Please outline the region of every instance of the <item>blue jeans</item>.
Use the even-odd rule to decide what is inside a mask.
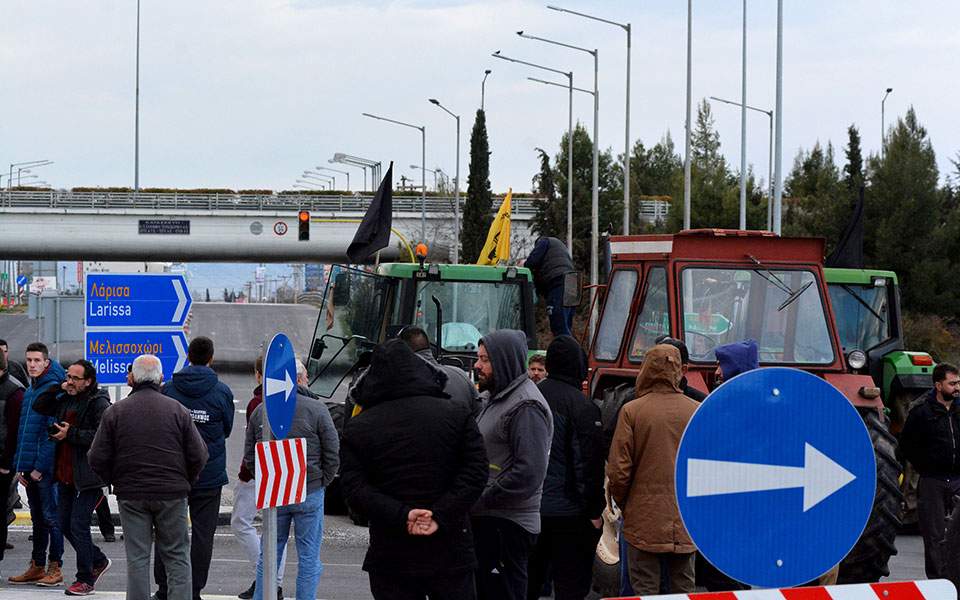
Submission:
[[[59,519],[57,503],[57,492],[52,476],[45,473],[40,481],[34,481],[27,472],[25,476],[28,482],[26,489],[31,515],[33,539],[32,560],[39,566],[46,566],[46,554],[49,548],[49,561],[61,563],[64,547],[64,539],[59,524]]]
[[[75,550],[77,557],[77,567],[76,580],[91,585],[95,584],[93,573],[94,566],[103,566],[107,561],[105,555],[93,542],[91,534],[92,513],[102,493],[100,487],[80,492],[72,485],[58,483],[59,524],[64,536]]]
[[[546,299],[547,312],[551,331],[554,336],[565,335],[570,335],[574,313],[574,308],[568,308],[563,306],[563,286],[561,280],[560,284],[553,287],[548,291]]]
[[[324,488],[308,494],[302,503],[278,507],[277,512],[277,554],[278,566],[284,555],[284,551],[289,535],[291,523],[294,523],[298,562],[298,570],[296,584],[296,600],[314,600],[323,568],[320,558],[320,546],[322,541],[324,505]],[[263,548],[261,539],[261,550],[257,566],[255,600],[263,600]]]

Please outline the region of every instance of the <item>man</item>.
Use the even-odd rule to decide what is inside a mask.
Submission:
[[[563,242],[553,237],[540,237],[524,263],[533,273],[537,293],[545,298],[551,331],[554,336],[563,335],[570,335],[573,318],[574,309],[564,307],[563,301],[564,278],[567,273],[576,271],[569,250]]]
[[[295,527],[298,564],[296,587],[296,600],[314,599],[321,574],[320,545],[322,541],[325,487],[334,479],[339,468],[339,437],[328,409],[322,401],[313,397],[305,387],[297,385],[296,407],[287,438],[305,438],[307,455],[306,497],[303,503],[277,507],[277,547],[278,567],[283,558],[291,524]],[[244,464],[251,473],[255,473],[255,446],[263,440],[263,418],[264,404],[259,404],[250,416],[245,438]],[[262,546],[257,565],[254,600],[263,600],[263,555]]]
[[[485,396],[477,421],[489,459],[488,480],[482,496],[471,511],[478,564],[477,584],[480,599],[497,599],[520,600],[526,597],[529,552],[541,527],[540,516],[541,496],[553,431],[552,415],[545,399],[526,373],[527,340],[524,332],[515,330],[498,330],[484,336],[479,342],[476,372],[480,389]]]
[[[414,354],[402,341],[392,340],[374,350],[370,368],[358,385],[356,398],[364,410],[348,422],[343,435],[341,480],[347,501],[370,519],[370,543],[362,568],[369,573],[371,593],[378,600],[470,600],[475,599],[473,538],[468,521],[469,509],[479,497],[486,483],[487,458],[470,403],[449,401],[444,392],[446,373]]]
[[[62,583],[61,569],[63,549],[63,536],[60,529],[56,494],[53,478],[53,470],[55,442],[49,438],[48,431],[54,420],[33,410],[34,402],[46,391],[51,388],[57,389],[64,381],[65,375],[63,368],[56,362],[50,361],[47,346],[36,341],[26,347],[26,363],[30,384],[24,394],[19,425],[15,466],[19,479],[26,489],[31,515],[33,535],[32,561],[27,570],[19,576],[10,577],[8,581],[13,584],[35,583],[42,586],[55,586]],[[49,548],[49,555],[44,572],[45,556]]]
[[[254,524],[254,520],[257,514],[256,501],[256,485],[254,472],[248,469],[242,459],[234,494],[234,502],[231,517],[231,528],[248,559],[251,572],[255,573],[260,551],[260,536]],[[246,406],[246,425],[249,429],[250,416],[262,401],[263,355],[256,359],[254,366],[254,373],[257,384],[253,391],[253,396]],[[249,600],[253,597],[256,586],[255,578],[248,588],[237,596],[242,600]],[[277,581],[282,583],[286,560],[282,559],[279,567]],[[303,363],[298,363],[298,384],[302,385],[299,375],[299,366]]]
[[[7,374],[17,380],[22,386],[26,387],[29,383],[27,374],[23,367],[20,363],[9,358],[9,352],[7,340],[0,339],[0,350],[7,362]]]
[[[209,457],[203,470],[194,484],[188,497],[188,502],[191,525],[191,542],[190,546],[193,592],[193,600],[200,600],[200,594],[207,582],[221,500],[222,487],[228,483],[226,468],[226,441],[232,430],[235,412],[232,390],[218,379],[217,375],[210,367],[214,357],[214,344],[210,338],[200,336],[193,339],[188,346],[189,365],[173,375],[172,381],[163,385],[160,392],[178,401],[189,411],[198,430],[206,443]],[[158,589],[155,595],[156,600],[167,600],[167,592],[163,558],[154,562],[154,574]]]
[[[443,392],[452,398],[463,402],[473,409],[478,408],[479,394],[476,387],[463,370],[452,365],[441,365],[436,359],[431,351],[429,338],[422,328],[415,326],[406,326],[401,332],[399,336],[417,356],[442,372],[447,376]]]
[[[535,354],[529,357],[527,371],[528,377],[535,383],[539,383],[547,377],[548,372],[546,366],[546,360],[543,354]]]
[[[680,353],[681,359],[681,371],[682,375],[679,388],[683,394],[697,402],[702,402],[708,397],[706,393],[689,385],[686,375],[687,375],[689,367],[689,351],[684,341],[664,335],[657,338],[655,344],[666,344],[676,347]]]
[[[608,490],[624,514],[623,534],[628,543],[628,570],[634,593],[641,596],[659,594],[662,575],[669,574],[670,593],[691,593],[695,591],[694,574],[694,545],[682,522],[677,504],[674,473],[677,452],[682,434],[698,404],[680,392],[681,362],[679,350],[671,345],[656,345],[645,356],[637,378],[635,399],[625,404],[619,416],[607,463]],[[660,572],[662,563],[668,573]]]
[[[716,374],[716,381],[718,385],[743,373],[759,368],[759,353],[757,341],[750,339],[718,346],[714,350],[718,363]]]
[[[164,560],[167,575],[166,590],[170,600],[190,600],[193,596],[187,523],[187,496],[208,459],[207,447],[194,424],[189,411],[176,401],[159,393],[163,378],[161,361],[154,355],[142,355],[135,359],[128,379],[132,387],[132,393],[106,410],[88,453],[89,464],[105,483],[112,485],[118,501],[123,528],[127,565],[126,600],[147,600],[150,596],[150,571],[151,537],[155,534],[157,555]]]
[[[65,591],[67,595],[82,596],[92,594],[97,580],[110,567],[111,562],[93,542],[91,535],[92,514],[97,503],[102,496],[103,481],[91,469],[87,458],[88,450],[94,438],[104,412],[111,405],[109,394],[97,386],[95,366],[88,361],[79,359],[68,367],[65,381],[60,388],[50,387],[34,403],[33,408],[37,413],[54,418],[52,438],[56,443],[53,477],[57,482],[59,526],[77,554],[77,572],[75,582]]]
[[[14,456],[16,451],[21,407],[23,399],[23,386],[7,372],[6,354],[0,352],[0,420],[0,483],[0,496],[11,488],[15,490],[14,484],[16,473],[14,465]],[[0,523],[0,563],[2,563],[7,543],[9,520],[5,518]]]
[[[924,541],[925,572],[928,579],[942,578],[953,573],[943,559],[958,560],[956,556],[941,556],[941,545],[954,548],[958,540],[945,539],[946,515],[951,511],[954,497],[960,493],[960,407],[956,404],[960,396],[960,372],[953,364],[943,362],[934,367],[933,374],[934,387],[910,410],[901,433],[900,449],[919,474],[917,511],[920,530]],[[951,535],[958,531],[956,527],[951,527]]]
[[[550,566],[552,573],[554,596],[557,600],[583,600],[591,590],[593,562],[602,524],[601,515],[605,505],[604,488],[604,453],[599,408],[582,393],[581,386],[587,374],[586,355],[572,336],[558,336],[549,345],[545,359],[548,375],[538,386],[550,408],[553,419],[553,435],[540,509],[541,531],[531,554],[527,600],[537,600]]]

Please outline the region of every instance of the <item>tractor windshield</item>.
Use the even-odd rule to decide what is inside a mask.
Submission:
[[[831,364],[835,358],[823,302],[818,290],[815,273],[807,270],[771,270],[764,268],[687,268],[682,271],[683,333],[692,360],[700,362],[715,362],[714,348],[719,345],[749,339],[757,340],[760,362],[767,364],[802,364],[806,365]]]
[[[843,284],[830,283],[828,287],[835,316],[842,348],[844,353],[857,349],[867,351],[893,336],[888,312],[888,291],[886,286]]]
[[[524,315],[521,288],[518,283],[494,281],[422,281],[417,284],[415,303],[415,323],[423,327],[432,340],[435,336],[437,320],[436,306],[431,298],[436,297],[440,302],[442,309],[442,345],[445,350],[457,352],[475,352],[481,337],[492,331],[502,329],[524,329]]]

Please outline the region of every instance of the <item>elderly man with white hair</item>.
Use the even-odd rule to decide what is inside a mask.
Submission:
[[[192,600],[190,542],[187,518],[187,495],[208,459],[207,447],[195,426],[188,410],[178,402],[160,393],[163,376],[160,360],[154,355],[141,355],[134,360],[130,374],[131,394],[105,411],[88,455],[90,466],[108,484],[113,486],[122,519],[127,560],[126,600],[147,600],[150,596],[150,570],[151,536],[155,533],[157,550],[166,566],[169,600]]]

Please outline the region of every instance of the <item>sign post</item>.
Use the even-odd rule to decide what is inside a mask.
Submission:
[[[815,375],[795,369],[777,367],[753,370],[725,382],[708,397],[693,416],[684,433],[677,456],[676,487],[678,505],[686,529],[703,556],[730,578],[758,587],[774,588],[794,586],[813,581],[840,563],[860,537],[870,515],[876,491],[876,459],[869,434],[857,410],[835,387]]]

